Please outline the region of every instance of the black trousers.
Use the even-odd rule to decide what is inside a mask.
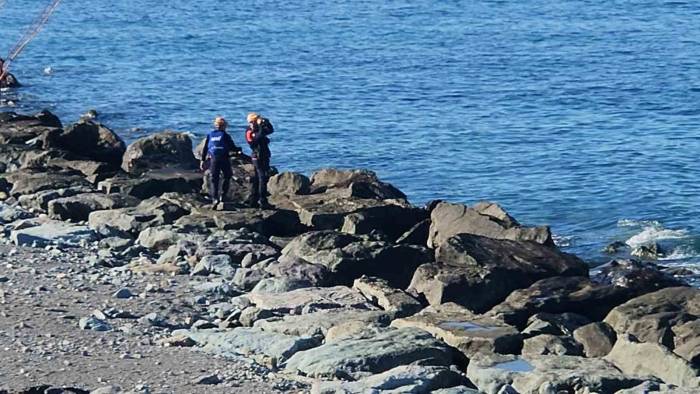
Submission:
[[[220,159],[211,158],[210,175],[211,179],[210,190],[210,195],[213,200],[217,200],[220,196],[223,200],[226,196],[229,188],[232,175],[232,170],[229,158],[218,158]],[[223,173],[223,186],[221,191],[221,195],[219,195],[219,188],[220,178]]]
[[[267,184],[270,167],[270,157],[266,155],[260,155],[251,159],[255,169],[255,175],[253,179],[253,202],[259,202],[262,204],[267,204]]]

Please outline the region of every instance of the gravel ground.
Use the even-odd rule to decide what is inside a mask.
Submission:
[[[189,324],[197,320],[202,308],[191,300],[197,297],[189,281],[202,281],[185,276],[134,276],[130,271],[93,266],[87,257],[91,251],[76,250],[64,251],[16,247],[3,243],[0,247],[0,391],[16,392],[36,385],[67,386],[90,390],[111,385],[118,386],[126,391],[161,393],[251,393],[306,392],[308,386],[242,357],[234,359],[211,356],[186,347],[166,347],[158,344],[158,340],[169,336],[171,329]],[[105,319],[115,329],[102,332],[79,328],[79,319],[91,316],[97,310],[109,315],[130,313],[134,317]],[[135,317],[142,317],[155,312],[159,317],[159,323],[151,324]],[[115,293],[125,287],[135,296],[125,299],[116,298]],[[220,379],[221,383],[205,386],[197,381],[207,377]]]

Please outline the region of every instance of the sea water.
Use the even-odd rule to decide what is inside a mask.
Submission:
[[[93,0],[89,2],[64,1],[44,31],[27,48],[11,69],[26,86],[13,94],[9,109],[28,112],[48,107],[68,123],[92,107],[100,113],[100,120],[129,140],[167,128],[204,135],[216,114],[228,117],[236,143],[242,144],[245,113],[258,110],[271,119],[277,130],[273,137],[273,164],[280,169],[309,173],[321,167],[370,168],[403,190],[418,205],[434,198],[466,203],[489,200],[498,202],[525,225],[550,224],[560,246],[595,263],[606,260],[599,250],[615,239],[633,245],[660,241],[670,253],[665,263],[694,267],[700,260],[700,22],[700,3],[691,1],[483,0],[455,1],[219,1]],[[0,53],[6,53],[48,0],[9,0],[0,13]]]

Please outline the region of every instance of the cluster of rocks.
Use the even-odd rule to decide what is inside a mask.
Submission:
[[[188,135],[163,131],[127,145],[108,128],[88,120],[64,128],[50,112],[34,115],[0,114],[0,198],[0,220],[5,234],[17,245],[94,249],[93,264],[105,270],[146,276],[167,275],[189,278],[199,296],[191,303],[200,309],[200,319],[173,324],[154,315],[140,316],[139,322],[159,328],[153,331],[160,346],[193,347],[213,355],[249,358],[271,369],[313,384],[313,392],[560,393],[598,393],[697,392],[700,386],[700,292],[652,264],[618,259],[589,274],[589,266],[577,257],[560,251],[554,244],[549,227],[524,227],[496,204],[484,202],[471,207],[436,200],[421,208],[411,205],[404,194],[369,171],[324,169],[309,177],[289,172],[277,174],[268,181],[273,209],[248,209],[252,168],[246,156],[234,161],[231,203],[213,207],[203,197],[205,188]],[[102,331],[114,330],[111,320],[119,316],[103,312],[80,319],[80,328]],[[114,298],[133,297],[128,290],[118,291]]]

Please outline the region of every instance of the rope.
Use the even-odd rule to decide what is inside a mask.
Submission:
[[[15,60],[24,49],[38,34],[51,16],[57,8],[61,1],[62,0],[53,0],[43,11],[40,15],[25,32],[21,38],[10,51],[6,59],[2,70],[0,70],[0,81],[4,79],[9,69],[10,63]],[[0,8],[5,1],[6,0],[0,0]]]

